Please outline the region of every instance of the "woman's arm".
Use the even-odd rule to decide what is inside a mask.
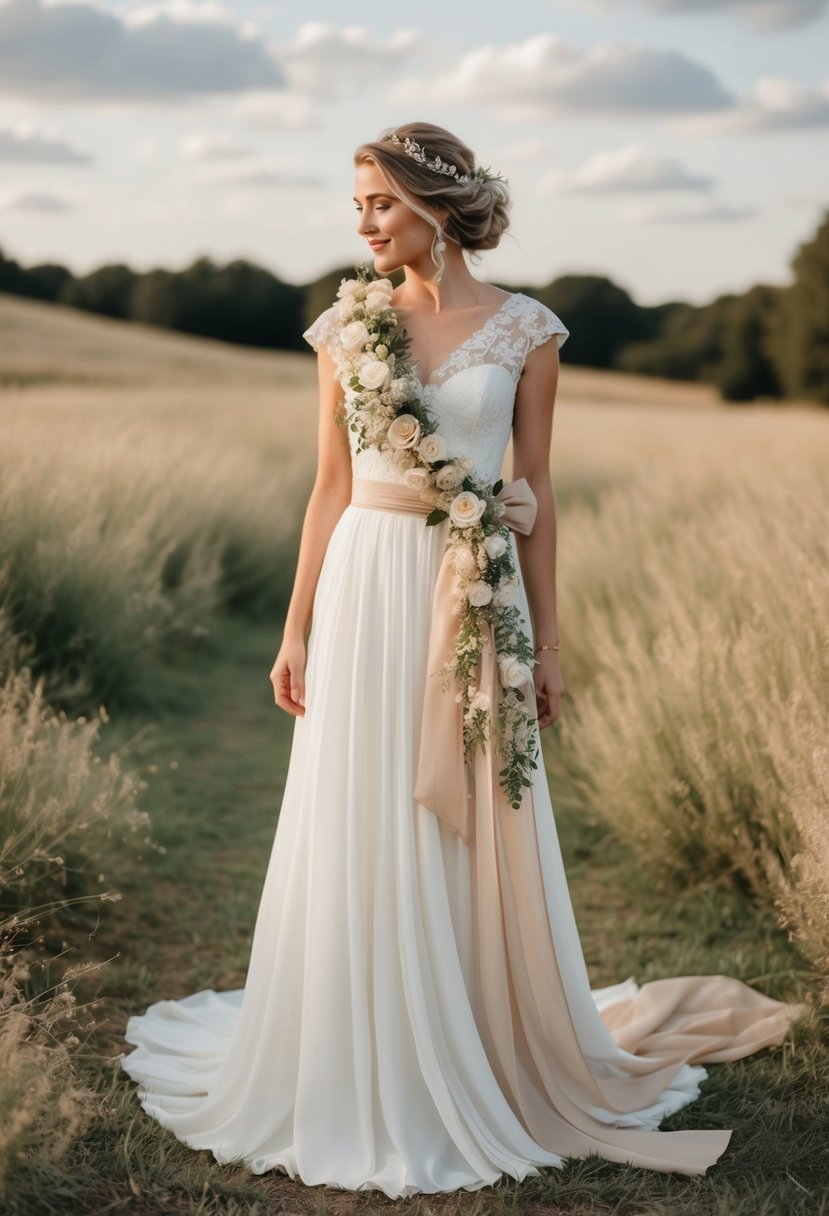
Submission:
[[[529,352],[517,387],[513,423],[513,479],[525,477],[536,495],[538,509],[534,527],[529,535],[514,533],[530,612],[535,645],[558,643],[556,588],[556,558],[557,536],[555,502],[550,473],[550,458],[553,416],[559,369],[558,343],[552,338]],[[541,729],[557,719],[564,688],[557,651],[545,650],[537,653],[538,665],[533,669]]]
[[[335,525],[351,499],[352,466],[347,430],[335,422],[335,413],[342,409],[343,389],[336,377],[335,363],[322,345],[318,351],[319,412],[317,473],[305,512],[293,588],[285,620],[282,645],[270,675],[277,705],[295,715],[304,713],[304,687],[305,645],[310,624],[315,593],[326,549]]]

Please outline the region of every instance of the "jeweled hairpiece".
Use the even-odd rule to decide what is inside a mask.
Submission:
[[[428,158],[424,147],[416,141],[407,136],[401,140],[395,131],[385,137],[386,141],[402,146],[406,154],[433,171],[452,177],[461,184],[467,184],[474,180],[481,181],[497,180],[506,181],[503,177],[479,166],[475,169],[471,175],[458,172],[457,166],[441,159],[439,155],[432,159]]]

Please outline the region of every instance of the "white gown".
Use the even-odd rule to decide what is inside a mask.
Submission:
[[[503,1174],[519,1179],[589,1153],[658,1170],[703,1174],[727,1147],[730,1131],[661,1132],[660,1119],[695,1099],[707,1074],[700,1062],[733,1059],[781,1040],[801,1008],[772,1001],[730,977],[684,977],[637,987],[633,979],[591,991],[571,905],[543,763],[535,769],[521,860],[509,859],[498,825],[469,845],[412,796],[423,697],[432,590],[448,535],[448,523],[427,527],[421,516],[349,504],[333,530],[320,573],[307,647],[305,717],[296,717],[288,773],[256,924],[245,988],[159,1001],[129,1020],[124,1038],[136,1049],[121,1058],[146,1112],[193,1148],[210,1150],[219,1162],[244,1161],[255,1174],[276,1169],[304,1182],[354,1190],[377,1189],[392,1197],[494,1185]],[[569,332],[554,313],[530,297],[516,292],[433,375],[424,390],[452,452],[470,455],[480,476],[497,480],[510,435],[516,387],[528,351],[553,336],[561,347]],[[401,482],[398,467],[374,449],[357,453],[352,432],[354,477]],[[333,306],[304,335],[340,359]],[[529,611],[521,578],[519,603],[531,638]]]

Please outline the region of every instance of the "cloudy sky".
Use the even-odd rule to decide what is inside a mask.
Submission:
[[[606,273],[645,305],[680,298],[699,303],[755,282],[789,282],[789,261],[829,206],[829,0],[514,0],[501,4],[432,0],[406,5],[307,0],[302,6],[241,0],[100,0],[96,3],[0,0],[0,248],[25,264],[56,259],[80,274],[110,260],[178,269],[203,253],[220,261],[246,256],[294,283],[367,256],[355,230],[353,148],[398,122],[427,121],[451,128],[475,149],[479,162],[509,177],[514,198],[512,232],[472,273],[513,285],[540,285],[563,273]]]

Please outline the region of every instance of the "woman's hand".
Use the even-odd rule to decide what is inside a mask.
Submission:
[[[565,690],[560,668],[558,652],[550,650],[541,650],[536,656],[538,662],[533,669],[533,674],[538,712],[538,726],[540,730],[557,720],[559,716],[561,696]]]
[[[269,677],[273,687],[276,705],[294,716],[304,716],[306,647],[303,641],[283,641]]]

